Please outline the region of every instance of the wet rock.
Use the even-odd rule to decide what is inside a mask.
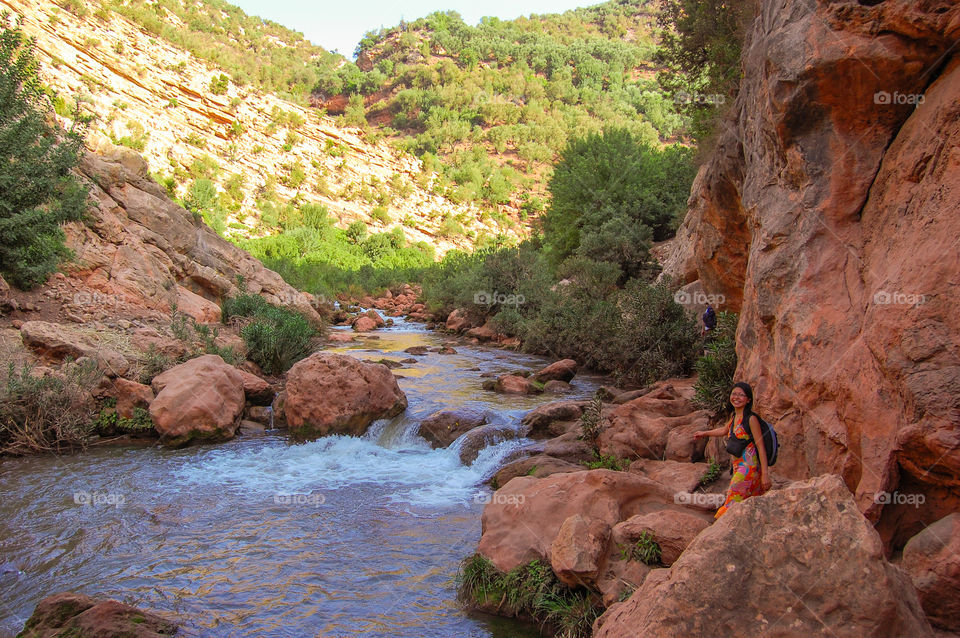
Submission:
[[[573,391],[573,387],[569,383],[558,380],[551,380],[544,383],[543,392],[550,394],[565,394]]]
[[[265,426],[263,424],[249,420],[241,420],[238,429],[239,434],[245,436],[256,436],[265,434],[266,430]]]
[[[427,354],[428,350],[427,346],[412,346],[405,349],[404,352],[417,356],[423,356]]]
[[[433,448],[447,447],[463,434],[488,422],[488,412],[482,409],[467,407],[462,407],[452,410],[445,410],[434,413],[421,422],[419,426],[419,434],[430,443]]]
[[[471,465],[485,448],[507,440],[518,438],[519,434],[515,427],[499,424],[491,424],[487,423],[467,431],[459,444],[458,452],[462,463],[466,465]]]
[[[737,504],[715,523],[695,537],[666,575],[647,581],[629,600],[606,611],[596,638],[674,635],[710,635],[733,632],[749,635],[808,635],[834,631],[851,636],[933,636],[907,573],[884,560],[879,535],[857,509],[855,501],[840,478],[829,474]],[[737,592],[737,604],[730,604],[731,592]]]
[[[245,419],[251,421],[258,423],[265,426],[269,426],[272,414],[272,408],[269,406],[259,406],[253,405],[247,407],[244,412]]]
[[[352,324],[354,330],[358,332],[368,332],[377,328],[376,322],[368,316],[360,316]]]
[[[225,362],[218,355],[203,355],[172,368],[154,378],[151,384],[157,396],[150,404],[150,416],[163,444],[173,447],[180,447],[193,442],[211,442],[227,440],[234,436],[244,407],[244,379],[240,371]]]
[[[175,635],[179,629],[176,624],[156,614],[139,609],[114,600],[99,600],[82,594],[63,592],[46,597],[40,601],[19,636],[23,638],[52,638],[56,636],[83,638],[159,638]]]
[[[485,342],[495,340],[498,336],[498,334],[489,320],[484,325],[469,329],[466,334],[470,337],[474,338],[481,342]]]
[[[572,359],[564,359],[550,364],[532,375],[534,380],[543,383],[554,380],[568,382],[575,376],[578,365],[576,361]]]
[[[357,338],[350,333],[339,331],[332,331],[328,336],[328,341],[332,343],[345,343],[353,341]]]
[[[901,564],[910,576],[927,617],[933,626],[946,631],[960,632],[960,513],[953,513],[937,521],[909,540],[903,551]]]
[[[437,350],[438,354],[444,355],[448,355],[457,354],[457,351],[451,347],[445,346]]]
[[[414,358],[405,358],[400,360],[400,363],[405,365],[418,363],[417,362],[418,360]]]
[[[119,416],[128,419],[133,417],[135,408],[148,409],[155,396],[151,387],[122,378],[118,378],[113,381],[113,392],[116,399],[115,411]]]
[[[396,416],[407,408],[407,398],[400,389],[394,376],[386,366],[362,361],[350,356],[324,352],[318,352],[296,363],[287,374],[286,395],[283,411],[288,426],[298,437],[311,438],[333,434],[362,435],[374,420]]]
[[[532,438],[541,438],[551,436],[560,436],[569,430],[567,423],[560,427],[554,426],[559,422],[570,422],[578,420],[583,413],[584,403],[579,401],[559,401],[541,405],[526,414],[520,422],[529,429],[528,435]]]
[[[390,369],[395,369],[402,368],[403,366],[402,362],[392,360],[384,358],[382,358],[374,362],[385,366]]]
[[[499,486],[506,485],[510,480],[519,476],[532,476],[538,478],[543,478],[552,474],[565,472],[584,471],[585,466],[543,454],[536,455],[516,460],[505,465],[494,475],[494,483]]]
[[[527,378],[516,375],[505,375],[498,378],[493,387],[494,391],[505,394],[515,394],[524,395],[541,393],[543,390],[541,386]]]

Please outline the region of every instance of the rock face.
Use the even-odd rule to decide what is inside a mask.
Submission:
[[[232,438],[236,432],[244,405],[244,379],[240,371],[226,363],[218,355],[203,355],[172,368],[154,378],[152,384],[156,397],[150,405],[150,415],[163,443],[173,447],[179,447],[195,441],[220,441]]]
[[[545,383],[549,381],[561,381],[568,382],[575,376],[577,368],[577,362],[572,359],[564,359],[553,363],[536,372],[532,376],[533,379],[541,383]]]
[[[79,638],[158,638],[176,635],[179,626],[157,615],[113,600],[98,600],[85,595],[67,592],[49,596],[40,601],[19,636],[26,638],[49,638],[55,636],[69,636]]]
[[[104,372],[111,376],[121,376],[127,373],[130,364],[123,355],[107,346],[97,342],[96,335],[75,327],[41,321],[28,321],[22,325],[20,334],[24,344],[43,357],[58,363],[68,357],[75,359],[86,357],[93,359]]]
[[[447,447],[463,434],[488,422],[488,416],[487,411],[475,408],[464,407],[453,410],[441,411],[431,415],[419,424],[419,434],[429,442],[433,448]]]
[[[697,536],[667,573],[648,580],[628,601],[612,607],[600,620],[596,638],[648,636],[741,635],[789,636],[828,633],[840,636],[933,636],[908,575],[884,559],[879,535],[858,510],[855,501],[840,478],[831,474],[742,502]]]
[[[960,267],[956,239],[960,232],[960,152],[960,58],[954,45],[960,36],[960,6],[956,2],[895,0],[882,2],[780,0],[764,2],[744,50],[742,86],[714,153],[696,178],[687,215],[665,272],[686,282],[698,277],[706,293],[725,296],[720,308],[739,311],[737,377],[753,384],[758,408],[775,419],[783,446],[777,471],[796,479],[827,472],[840,474],[871,521],[879,519],[882,505],[876,494],[894,491],[906,474],[928,496],[921,520],[902,530],[894,520],[880,522],[886,541],[900,546],[923,525],[959,508],[958,497],[932,498],[936,488],[955,491],[960,484],[960,349]]]
[[[395,416],[407,408],[407,399],[390,370],[382,364],[364,362],[346,355],[318,352],[296,363],[288,372],[283,409],[286,422],[291,431],[300,437],[309,438],[333,434],[362,435],[373,420]]]
[[[909,573],[928,618],[936,628],[960,633],[960,514],[954,513],[936,522],[909,540],[903,551],[902,567]]]

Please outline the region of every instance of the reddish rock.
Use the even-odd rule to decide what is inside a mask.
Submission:
[[[786,636],[831,633],[852,636],[933,636],[907,573],[883,559],[881,538],[859,511],[847,488],[837,476],[824,476],[741,502],[694,539],[666,575],[647,579],[642,587],[623,604],[612,607],[602,619],[596,638],[633,638],[637,636],[774,635]],[[736,595],[736,604],[731,604],[731,595]]]
[[[365,316],[359,316],[353,323],[353,329],[358,332],[368,332],[376,329],[377,326],[375,321],[369,317]]]
[[[707,443],[705,439],[694,442],[693,433],[710,428],[709,411],[696,409],[692,403],[694,379],[671,379],[658,385],[646,395],[623,404],[612,411],[598,439],[601,454],[625,458],[669,459],[687,461],[703,457],[703,451]]]
[[[179,285],[176,287],[177,295],[177,310],[190,316],[199,323],[215,323],[220,321],[221,311],[219,305]]]
[[[522,395],[542,393],[542,388],[537,386],[534,382],[527,378],[515,375],[505,375],[498,378],[494,386],[496,392],[507,394],[518,394]]]
[[[568,382],[575,376],[577,368],[577,362],[572,359],[564,359],[553,363],[545,367],[532,375],[532,378],[536,381],[543,383],[554,380]]]
[[[960,513],[953,513],[934,523],[912,538],[904,548],[901,565],[908,573],[918,593],[920,601],[932,625],[945,631],[960,632]]]
[[[481,342],[496,340],[498,334],[489,320],[484,325],[469,329],[466,334],[470,337],[478,339]]]
[[[456,309],[448,315],[445,325],[446,330],[454,332],[461,332],[471,327],[471,324],[465,312],[459,309]]]
[[[69,592],[63,592],[46,597],[40,601],[19,636],[26,638],[52,638],[56,636],[69,636],[79,638],[166,638],[177,633],[178,627],[175,623],[155,614],[112,600],[98,600],[85,595]]]
[[[559,580],[570,587],[591,586],[595,583],[603,564],[607,551],[611,533],[611,528],[607,522],[595,519],[589,520],[577,513],[566,519],[561,525],[550,547],[550,565]]]
[[[674,494],[656,482],[629,473],[606,470],[593,470],[551,475],[542,479],[530,477],[516,477],[496,492],[497,498],[487,505],[482,516],[482,534],[478,550],[503,572],[537,559],[549,560],[551,546],[562,525],[569,517],[578,514],[587,519],[602,521],[611,527],[634,515],[665,509],[683,509],[674,503]]]
[[[154,391],[148,386],[125,379],[121,378],[116,378],[113,383],[113,387],[116,400],[116,413],[121,417],[129,419],[133,417],[135,408],[140,408],[147,409],[154,398]]]
[[[626,546],[634,545],[645,532],[658,544],[661,550],[660,563],[666,566],[672,565],[695,537],[710,525],[713,517],[708,514],[672,511],[658,511],[632,517],[616,525],[613,529],[614,543]]]
[[[75,359],[86,356],[97,362],[98,367],[111,376],[122,376],[129,371],[129,363],[125,357],[117,351],[101,345],[90,335],[83,332],[77,327],[40,321],[28,321],[23,324],[19,331],[24,345],[32,349],[39,355],[49,360],[59,362],[69,357]]]
[[[539,454],[514,461],[503,466],[494,476],[493,484],[500,486],[505,485],[512,479],[521,476],[531,476],[537,478],[543,478],[552,474],[567,472],[584,471],[584,466],[543,454]]]
[[[543,388],[543,392],[550,394],[565,394],[573,391],[573,387],[568,382],[557,380],[546,381]]]
[[[243,389],[246,400],[255,405],[265,406],[271,404],[275,395],[275,388],[269,383],[263,379],[251,373],[241,369],[237,369],[243,380]]]
[[[150,405],[150,416],[163,444],[178,447],[197,441],[220,441],[232,438],[235,434],[244,405],[244,380],[240,371],[225,362],[217,355],[203,355],[172,368],[154,378],[152,384],[157,396]]]
[[[458,452],[461,462],[465,465],[471,465],[485,448],[507,440],[511,440],[519,437],[519,433],[516,428],[510,425],[496,424],[485,424],[467,431],[458,445]]]
[[[357,338],[351,334],[347,332],[337,331],[332,331],[328,336],[328,341],[332,343],[345,343],[354,341]]]
[[[334,434],[361,435],[375,419],[394,417],[407,408],[407,398],[400,389],[394,376],[386,366],[362,361],[346,355],[318,352],[296,363],[287,374],[286,395],[283,410],[288,427],[298,436],[309,438]]]
[[[412,346],[405,349],[404,352],[417,356],[423,356],[427,354],[428,350],[427,346]]]
[[[485,410],[467,407],[463,407],[455,409],[436,412],[420,423],[418,433],[425,439],[430,442],[433,448],[447,447],[463,434],[472,429],[487,423],[488,415]]]
[[[956,370],[960,335],[960,265],[955,238],[960,234],[960,183],[958,179],[960,124],[955,111],[960,98],[960,59],[953,48],[960,37],[960,4],[953,2],[875,2],[790,0],[763,4],[743,51],[744,78],[711,157],[701,168],[691,191],[690,209],[678,235],[689,250],[704,291],[726,297],[718,308],[739,311],[737,377],[751,382],[761,413],[775,419],[783,448],[776,470],[794,479],[829,471],[841,474],[862,508],[894,547],[914,533],[888,517],[876,494],[896,491],[899,481],[911,478],[928,497],[923,518],[926,525],[958,508],[959,502],[932,498],[937,489],[960,486],[960,384]],[[689,274],[688,259],[680,259],[665,275]]]
[[[186,353],[186,347],[184,343],[174,338],[162,334],[153,327],[142,327],[134,329],[131,339],[131,345],[142,355],[151,352],[176,360]]]
[[[693,493],[700,485],[700,481],[708,470],[710,466],[706,463],[697,463],[640,459],[630,464],[629,472],[641,475],[666,486],[677,493]],[[723,483],[724,490],[729,480],[729,474],[724,474],[720,476],[728,481],[716,480]]]

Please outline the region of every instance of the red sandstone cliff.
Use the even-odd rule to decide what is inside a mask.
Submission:
[[[883,536],[899,545],[926,524],[960,507],[955,489],[960,483],[960,203],[960,4],[946,0],[890,0],[876,4],[843,0],[767,0],[744,47],[742,87],[710,160],[702,167],[693,188],[688,214],[666,263],[667,272],[688,282],[698,278],[706,293],[723,294],[729,307],[741,313],[738,335],[738,377],[753,384],[761,412],[777,420],[784,445],[777,471],[793,478],[839,473],[869,518],[879,520]],[[923,493],[926,506],[883,506],[883,492]]]

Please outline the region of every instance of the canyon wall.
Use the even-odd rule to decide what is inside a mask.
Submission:
[[[768,0],[763,3],[744,48],[741,89],[721,130],[715,152],[700,170],[692,192],[688,214],[666,258],[666,272],[689,284],[697,279],[706,293],[725,296],[724,309],[739,312],[737,378],[753,384],[758,412],[777,422],[783,445],[777,472],[795,478],[838,473],[887,541],[899,545],[924,525],[960,507],[960,300],[960,4],[945,0],[889,0],[869,3],[844,0]]]

